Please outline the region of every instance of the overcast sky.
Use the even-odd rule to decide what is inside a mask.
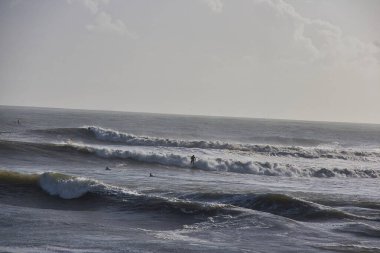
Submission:
[[[380,1],[374,0],[144,0],[0,0],[0,105],[15,105],[189,114],[273,118],[380,123]]]

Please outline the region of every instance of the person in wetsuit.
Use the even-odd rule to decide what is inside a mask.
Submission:
[[[191,158],[191,163],[193,166],[195,162],[195,158],[196,159],[194,155],[192,155]]]

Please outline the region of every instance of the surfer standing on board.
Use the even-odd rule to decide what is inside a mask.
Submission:
[[[196,159],[194,155],[192,155],[191,158],[191,163],[193,166],[195,162],[195,158]]]

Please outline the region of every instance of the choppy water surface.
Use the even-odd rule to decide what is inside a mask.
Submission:
[[[204,117],[177,116],[146,114],[7,107],[0,107],[0,252],[380,252],[380,192],[380,125],[373,125]],[[193,154],[197,158],[193,164],[189,161]]]

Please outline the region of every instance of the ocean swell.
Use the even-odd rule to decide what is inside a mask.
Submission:
[[[163,211],[188,215],[215,215],[222,214],[237,215],[241,213],[245,213],[251,210],[265,212],[297,220],[302,220],[306,221],[330,219],[370,219],[363,216],[359,216],[327,206],[279,193],[269,193],[257,194],[253,193],[245,194],[211,193],[198,193],[168,197],[135,192],[123,187],[108,185],[96,180],[82,177],[77,177],[55,172],[47,172],[39,174],[29,174],[6,171],[0,171],[0,184],[8,184],[5,190],[10,188],[12,184],[18,184],[29,185],[32,187],[38,186],[48,194],[66,200],[82,198],[88,194],[92,194],[95,197],[91,199],[101,207],[116,206],[121,210]]]
[[[268,193],[270,194],[247,195],[233,196],[228,202],[234,205],[255,210],[266,212],[298,220],[325,219],[355,218],[355,216],[339,210],[324,206],[308,201],[282,194]]]
[[[231,214],[240,212],[235,210],[230,210],[225,204],[207,203],[202,203],[195,201],[182,200],[174,197],[170,198],[148,194],[144,194],[133,191],[123,187],[116,186],[105,184],[96,180],[82,177],[77,177],[55,172],[46,172],[39,174],[29,174],[7,171],[0,171],[0,186],[5,184],[4,189],[12,193],[11,187],[17,185],[23,185],[25,188],[24,194],[32,189],[27,187],[38,187],[51,196],[66,200],[71,200],[80,199],[89,195],[91,200],[99,207],[104,207],[115,206],[120,210],[164,211],[190,215],[195,215],[199,214],[206,215],[215,215],[221,213],[227,213]],[[79,205],[80,202],[73,202]],[[16,198],[20,198],[19,194]]]

